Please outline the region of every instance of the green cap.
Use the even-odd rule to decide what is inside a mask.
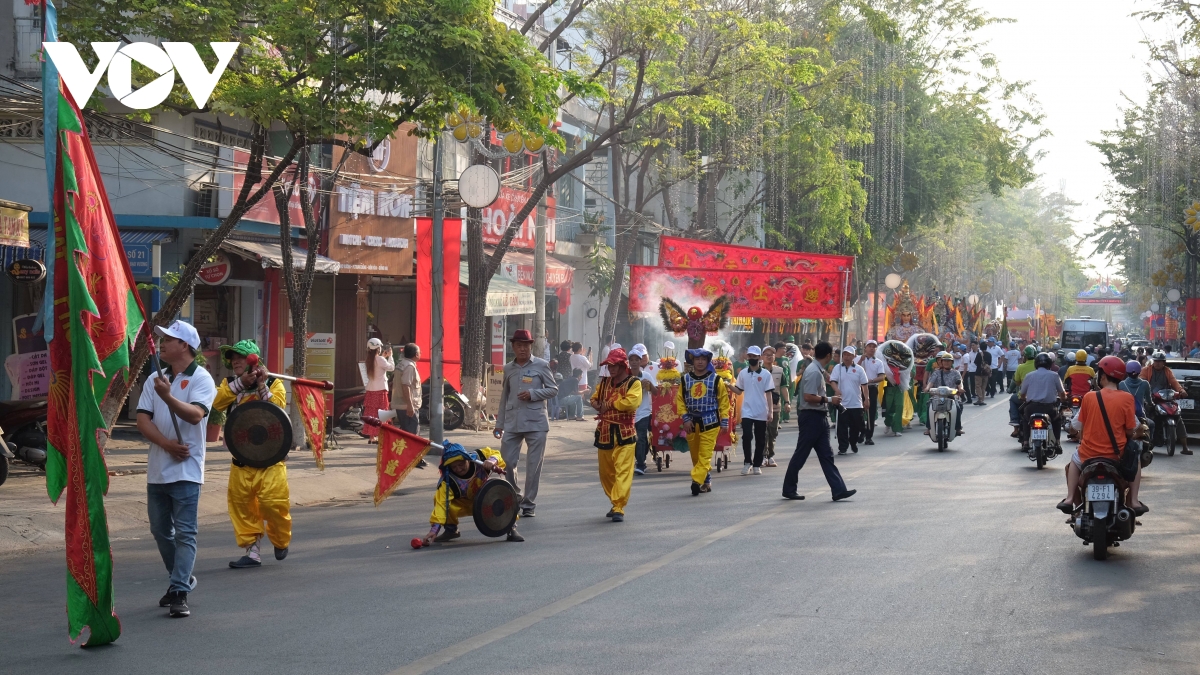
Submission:
[[[235,353],[242,356],[247,356],[251,354],[261,355],[259,348],[255,341],[250,339],[246,339],[238,342],[233,345],[222,345],[219,349],[226,366],[231,366],[232,354]]]

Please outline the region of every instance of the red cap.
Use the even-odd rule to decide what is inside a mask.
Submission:
[[[620,348],[616,348],[609,351],[607,358],[603,361],[601,365],[627,365],[627,355],[624,349]]]

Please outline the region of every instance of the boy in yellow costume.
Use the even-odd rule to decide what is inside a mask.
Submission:
[[[608,366],[609,375],[600,380],[589,402],[599,415],[594,444],[598,449],[598,465],[601,484],[612,505],[606,516],[614,522],[623,522],[624,509],[628,502],[632,485],[636,458],[636,443],[635,414],[642,401],[642,389],[640,380],[630,376],[626,353],[622,348],[611,349],[602,365]]]
[[[287,556],[292,532],[290,512],[290,496],[285,462],[281,462],[265,468],[246,467],[235,458],[232,462],[227,493],[228,509],[238,545],[246,551],[240,559],[228,563],[232,569],[261,567],[259,543],[264,533],[263,520],[267,521],[265,532],[273,545],[275,558],[281,561]],[[256,400],[269,401],[283,409],[286,405],[286,393],[281,380],[269,377],[266,369],[262,364],[248,368],[247,356],[261,354],[254,340],[243,340],[233,345],[223,345],[220,349],[225,364],[232,369],[235,375],[224,380],[219,384],[213,406],[214,411],[230,412],[240,403]]]
[[[501,453],[488,447],[480,448],[478,454],[468,452],[459,444],[446,441],[439,467],[441,477],[435,490],[434,506],[430,519],[431,528],[421,543],[428,545],[434,542],[443,543],[460,537],[458,526],[459,519],[473,516],[474,498],[492,473],[505,468]],[[524,538],[518,534],[515,524],[507,536],[507,541],[523,542]],[[485,458],[482,463],[477,462],[480,457]]]
[[[676,410],[683,418],[682,430],[686,433],[691,457],[693,462],[691,490],[694,497],[702,492],[711,492],[711,463],[717,437],[722,429],[729,429],[731,408],[728,387],[711,366],[712,353],[705,349],[690,349],[686,354],[691,357],[691,370],[684,374],[676,399]]]

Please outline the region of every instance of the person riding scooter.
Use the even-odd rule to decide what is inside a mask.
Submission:
[[[1145,422],[1150,430],[1149,437],[1153,438],[1155,423],[1149,413],[1152,403],[1150,384],[1145,380],[1140,379],[1140,374],[1142,370],[1141,364],[1134,360],[1127,360],[1126,365],[1127,377],[1119,384],[1119,389],[1131,393],[1135,400],[1135,409],[1137,417]]]
[[[1072,396],[1081,396],[1091,391],[1096,376],[1094,369],[1087,364],[1088,352],[1084,350],[1078,350],[1075,355],[1076,363],[1068,367],[1063,374],[1063,381],[1066,389]]]
[[[1187,397],[1187,392],[1177,381],[1171,369],[1166,366],[1167,357],[1163,351],[1157,351],[1153,354],[1151,368],[1142,370],[1140,374],[1141,379],[1148,382],[1151,395],[1155,392],[1167,389],[1174,390],[1179,397]],[[1180,454],[1187,455],[1194,454],[1188,447],[1186,430],[1181,428],[1182,433],[1178,433],[1178,439],[1183,448]],[[1147,413],[1153,412],[1153,406],[1147,408]]]
[[[963,382],[960,373],[953,368],[955,359],[954,355],[946,351],[941,351],[936,356],[937,369],[929,372],[924,392],[928,393],[939,387],[947,387],[962,392]],[[959,398],[955,397],[954,403],[956,407],[955,422],[955,433],[959,436],[963,435],[961,423],[962,417],[962,402]],[[928,428],[924,435],[930,435]],[[934,419],[931,414],[929,419]]]
[[[1050,368],[1053,363],[1053,358],[1050,354],[1042,353],[1035,357],[1035,370],[1025,375],[1021,382],[1020,395],[1022,402],[1022,447],[1028,450],[1029,420],[1031,415],[1040,413],[1048,415],[1051,419],[1056,443],[1061,443],[1061,419],[1058,409],[1058,402],[1067,396],[1062,382]]]

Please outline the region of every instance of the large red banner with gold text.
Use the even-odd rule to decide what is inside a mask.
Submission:
[[[660,242],[659,266],[664,267],[699,269],[731,269],[751,271],[840,272],[852,272],[854,259],[850,256],[816,254],[723,244],[714,242],[667,236],[662,236]]]
[[[706,310],[708,303],[725,294],[731,301],[730,317],[798,319],[840,319],[842,315],[846,275],[840,272],[811,273],[789,272],[752,272],[718,269],[679,269],[643,266],[630,266],[629,313],[645,316],[658,315],[661,299],[666,296],[684,307],[698,306]]]

